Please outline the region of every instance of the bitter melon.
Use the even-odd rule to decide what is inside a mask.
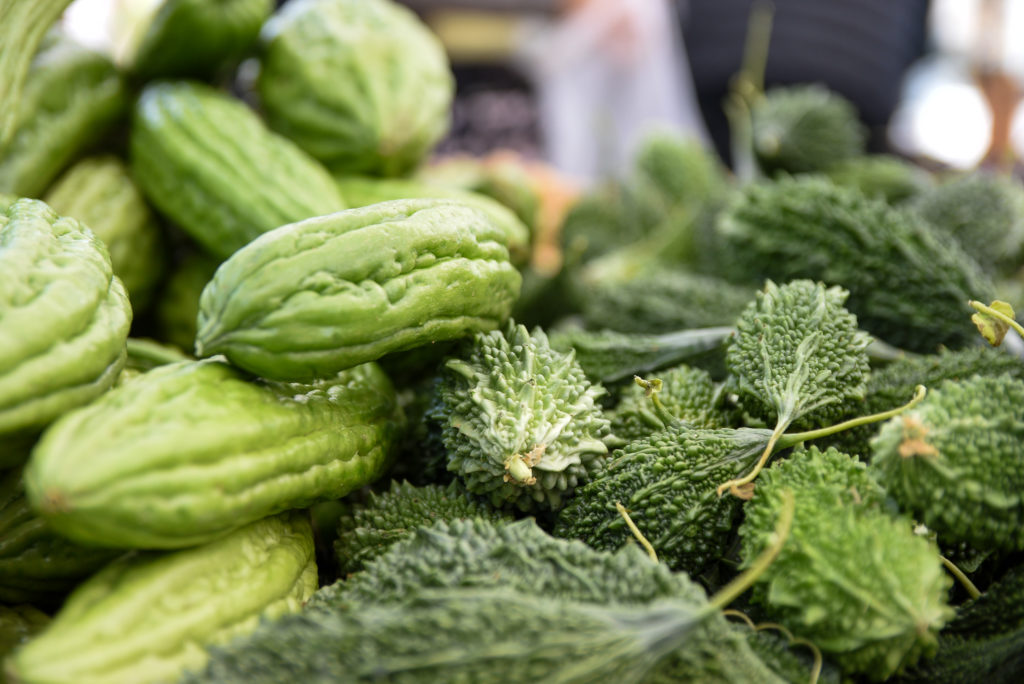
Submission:
[[[297,380],[330,376],[338,371],[395,352],[496,328],[508,317],[519,291],[522,277],[509,261],[505,232],[485,214],[472,207],[449,200],[421,199],[385,202],[298,222],[267,233],[223,263],[201,296],[196,347],[197,356],[223,354],[237,366],[267,378]]]
[[[382,476],[389,464],[392,444],[401,423],[391,382],[375,364],[365,364],[325,381],[304,385],[257,382],[220,360],[166,364],[123,384],[86,407],[65,416],[48,429],[33,452],[25,472],[26,493],[33,508],[61,534],[84,543],[111,547],[176,548],[206,542],[252,521],[287,509],[303,508],[319,500],[335,499]]]

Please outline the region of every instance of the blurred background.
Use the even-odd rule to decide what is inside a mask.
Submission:
[[[439,36],[448,50],[458,85],[450,132],[436,152],[441,155],[464,153],[480,156],[507,151],[546,162],[583,185],[617,176],[646,132],[659,127],[680,131],[713,145],[726,164],[730,161],[728,134],[722,103],[742,62],[752,0],[404,0]],[[979,166],[1013,169],[1024,150],[1024,109],[1020,105],[1024,68],[1024,42],[1012,39],[1024,32],[1024,0],[775,0],[765,78],[766,86],[803,82],[819,82],[852,100],[870,133],[869,151],[901,154],[927,166],[968,169]],[[66,28],[83,42],[116,53],[133,18],[157,0],[77,0],[66,15]]]

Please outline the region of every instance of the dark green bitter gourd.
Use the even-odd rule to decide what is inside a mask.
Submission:
[[[896,208],[852,189],[839,187],[823,177],[809,175],[747,185],[718,218],[715,229],[716,252],[722,276],[759,285],[766,277],[781,283],[796,278],[809,278],[850,291],[846,307],[857,316],[859,326],[890,344],[913,352],[932,353],[942,346],[959,348],[973,344],[977,336],[961,322],[970,312],[969,299],[992,301],[993,284],[980,265],[953,241],[942,237],[927,222],[909,210]]]
[[[872,467],[895,499],[937,534],[943,543],[965,542],[978,549],[1024,550],[1024,407],[1024,381],[1007,375],[991,377],[976,376],[956,381],[945,381],[914,408],[884,424],[872,442]]]
[[[862,463],[833,449],[822,452],[813,448],[778,462],[760,475],[753,498],[744,505],[744,522],[740,525],[741,555],[746,565],[765,549],[786,495],[796,500],[792,529],[777,558],[755,585],[755,599],[764,604],[767,617],[782,624],[797,636],[809,639],[849,674],[860,673],[878,682],[936,651],[938,630],[954,616],[947,602],[952,580],[944,571],[936,544],[914,533],[910,519],[892,516],[886,507],[886,494]]]

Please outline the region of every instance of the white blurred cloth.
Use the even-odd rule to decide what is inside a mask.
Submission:
[[[555,21],[533,24],[524,37],[520,57],[536,88],[541,129],[549,163],[584,185],[621,175],[628,168],[638,142],[653,128],[667,128],[710,144],[697,103],[674,4],[666,0],[590,0]]]

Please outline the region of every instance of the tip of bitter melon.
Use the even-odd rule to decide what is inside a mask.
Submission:
[[[58,489],[49,489],[44,493],[39,502],[39,512],[45,516],[69,512],[71,509],[68,499],[62,491]]]

